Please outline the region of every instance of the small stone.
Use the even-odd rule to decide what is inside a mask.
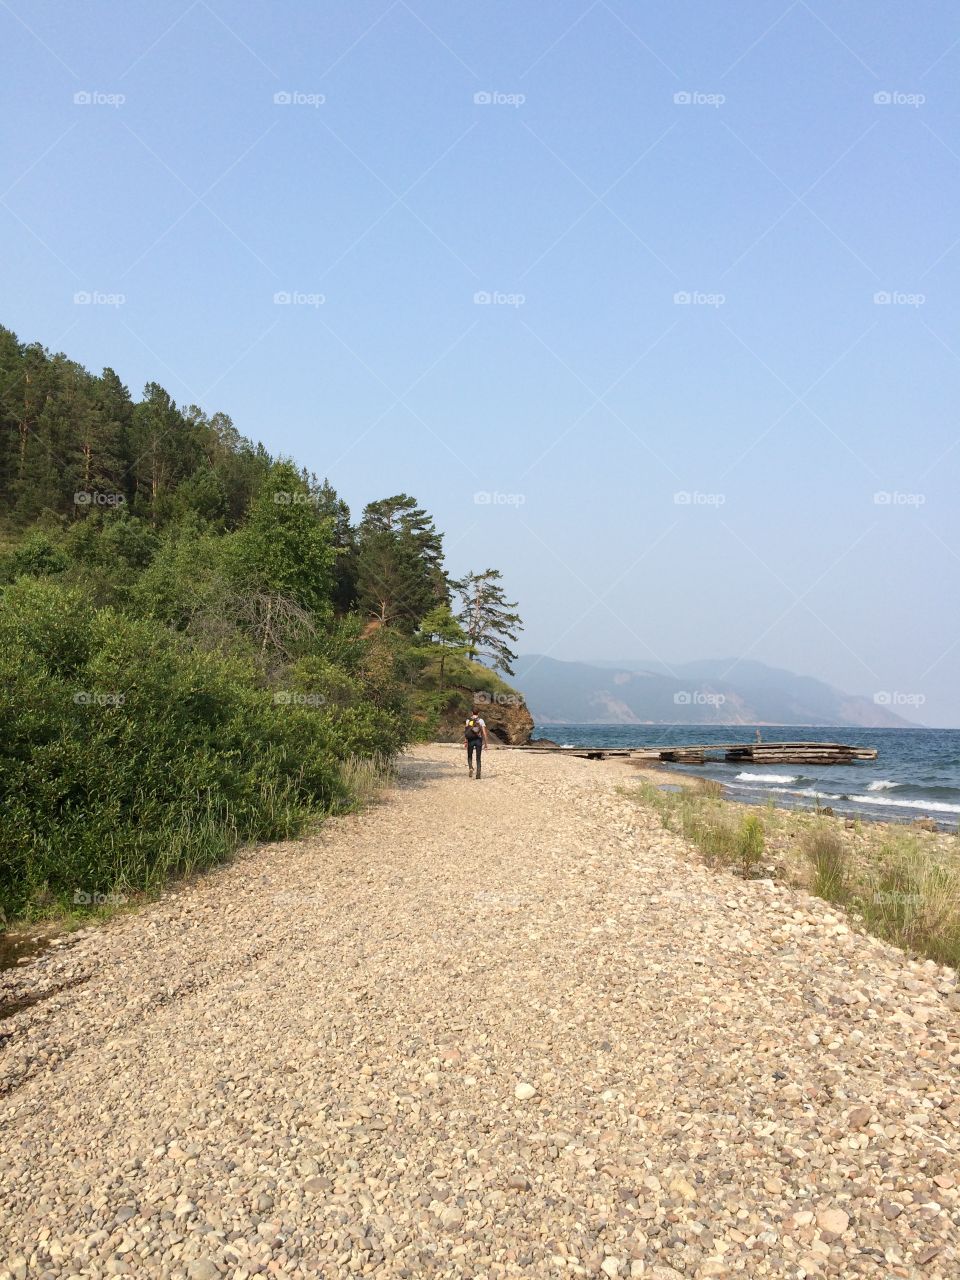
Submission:
[[[530,1100],[537,1094],[537,1090],[535,1086],[528,1082],[520,1082],[515,1089],[515,1096],[517,1100],[524,1101]]]
[[[861,1105],[850,1111],[847,1116],[847,1123],[850,1128],[858,1130],[864,1127],[870,1120],[873,1113],[871,1107],[865,1105]]]
[[[526,1191],[530,1189],[530,1184],[527,1178],[521,1175],[513,1175],[508,1180],[507,1186],[513,1190]]]
[[[620,1274],[621,1266],[620,1260],[612,1255],[608,1255],[603,1261],[600,1268],[607,1277],[615,1277]]]
[[[887,1200],[883,1200],[880,1205],[881,1211],[886,1219],[891,1220],[895,1220],[903,1211],[903,1206],[895,1202]]]
[[[849,1224],[849,1217],[843,1210],[836,1208],[829,1208],[818,1212],[816,1220],[818,1225],[822,1230],[831,1232],[836,1235],[841,1235],[846,1231]]]
[[[187,1264],[187,1275],[190,1280],[217,1280],[220,1274],[215,1264],[210,1259],[196,1259]]]

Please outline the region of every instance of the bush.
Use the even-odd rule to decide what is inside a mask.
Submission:
[[[310,815],[348,800],[339,760],[346,754],[372,755],[390,738],[395,751],[397,727],[374,708],[357,705],[335,713],[297,705],[277,707],[271,694],[257,686],[249,661],[198,651],[159,624],[89,607],[81,595],[47,579],[21,578],[0,595],[0,790],[6,801],[0,816],[0,910],[10,917],[54,901],[69,903],[76,894],[153,888],[165,878],[222,860],[241,840],[285,837],[297,831]]]

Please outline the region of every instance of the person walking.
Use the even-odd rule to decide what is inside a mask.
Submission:
[[[467,760],[470,777],[479,780],[481,776],[481,760],[483,747],[488,744],[488,734],[484,719],[474,712],[466,720],[464,735],[464,744],[467,750]],[[476,758],[476,765],[474,771],[474,754]]]

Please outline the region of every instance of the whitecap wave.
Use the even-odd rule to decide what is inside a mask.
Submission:
[[[891,780],[881,780],[871,781],[866,788],[868,792],[881,791],[896,788],[899,784]]]
[[[789,784],[797,781],[797,776],[773,774],[753,773],[745,771],[736,775],[736,779],[744,781],[773,782]]]
[[[928,812],[960,814],[960,805],[940,802],[920,800],[897,799],[890,797],[881,797],[875,794],[850,795],[848,800],[858,803],[882,806],[900,807],[920,810]]]

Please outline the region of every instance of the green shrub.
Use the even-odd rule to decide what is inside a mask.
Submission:
[[[277,705],[271,693],[257,686],[251,663],[241,657],[201,652],[155,622],[91,608],[81,595],[50,580],[23,577],[0,594],[0,792],[6,799],[0,815],[0,910],[12,917],[53,901],[70,903],[76,895],[152,888],[167,877],[221,861],[242,840],[284,837],[296,832],[312,814],[349,801],[340,763],[344,756],[396,751],[403,732],[391,714],[358,700],[346,708]]]

